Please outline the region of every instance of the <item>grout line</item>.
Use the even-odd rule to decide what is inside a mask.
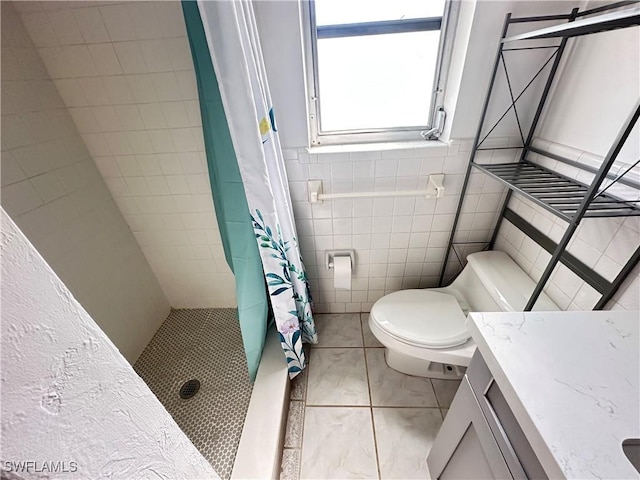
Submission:
[[[370,379],[364,339],[364,330],[362,327],[362,314],[360,314],[359,322],[360,326],[362,341],[362,350],[364,358],[365,370],[366,375],[367,379],[367,383],[369,398],[369,406],[375,453],[376,466],[377,470],[378,479],[381,479],[381,473],[377,438],[373,410],[373,401],[372,397]]]
[[[311,347],[305,354],[307,357],[307,365],[306,372],[303,372],[304,378],[304,385],[302,398],[303,412],[301,418],[302,425],[301,427],[300,450],[300,454],[298,459],[297,472],[297,480],[300,478],[301,474],[302,461],[303,455],[303,451],[305,428],[305,422],[307,406],[307,394],[309,385],[309,381],[311,364],[310,360],[311,352]]]
[[[436,391],[435,386],[433,383],[433,379],[432,378],[428,378],[430,384],[433,390],[436,401],[438,408],[442,408]]]

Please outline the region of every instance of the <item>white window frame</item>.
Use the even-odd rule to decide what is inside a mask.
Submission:
[[[429,117],[429,124],[423,126],[388,128],[373,128],[358,130],[335,131],[323,132],[320,128],[319,84],[317,54],[317,41],[314,0],[302,0],[302,21],[305,55],[306,81],[309,121],[310,146],[353,144],[388,142],[400,142],[426,140],[437,140],[444,126],[444,93],[453,47],[456,26],[461,0],[446,0],[440,29],[441,33],[436,64]]]

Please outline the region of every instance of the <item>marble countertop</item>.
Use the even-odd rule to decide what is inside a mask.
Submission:
[[[640,478],[639,474],[623,454],[621,443],[628,438],[640,438],[640,312],[601,311],[588,312],[471,313],[467,325],[481,353],[542,465],[550,478],[586,479],[590,478],[613,479]]]

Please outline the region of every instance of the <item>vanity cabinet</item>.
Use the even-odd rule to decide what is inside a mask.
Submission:
[[[477,350],[427,458],[432,479],[544,479],[548,478],[518,423],[480,354]]]

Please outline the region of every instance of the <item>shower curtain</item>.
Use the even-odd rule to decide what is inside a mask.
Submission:
[[[297,240],[286,174],[261,52],[252,4],[246,0],[230,1],[198,1],[198,7],[216,76],[239,171],[241,175],[252,224],[276,325],[288,365],[289,374],[292,379],[305,368],[306,361],[302,346],[302,342],[317,343],[317,335],[312,313],[309,287]]]
[[[250,380],[254,382],[264,345],[267,328],[268,302],[261,262],[252,227],[249,221],[249,210],[239,169],[226,120],[215,73],[212,64],[203,27],[197,5],[192,1],[186,1],[182,3],[196,75],[199,95],[206,154],[217,220],[227,263],[234,274],[239,318]]]

